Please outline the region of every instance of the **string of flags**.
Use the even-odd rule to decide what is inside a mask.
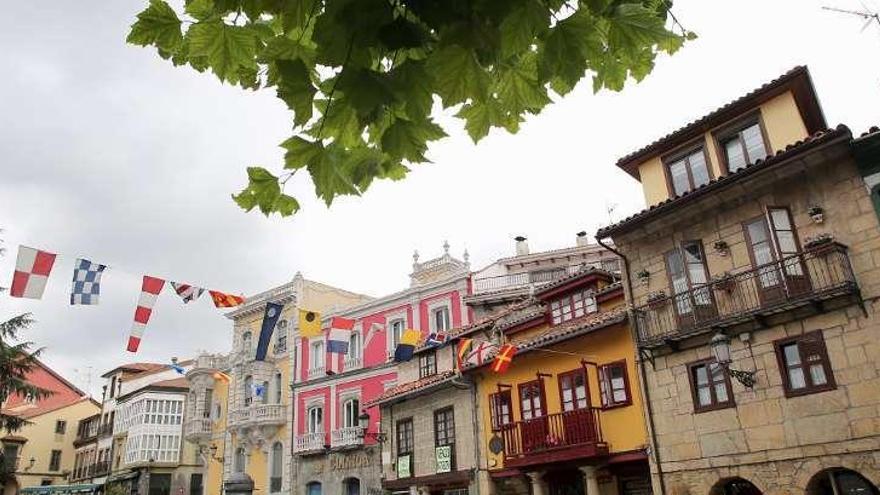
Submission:
[[[58,255],[48,251],[20,245],[18,250],[10,293],[11,297],[41,300]],[[102,285],[102,276],[109,266],[83,258],[77,258],[74,265],[70,295],[70,305],[98,306]],[[137,352],[145,330],[157,299],[167,281],[160,278],[144,275],[141,290],[130,331],[126,349],[130,352]],[[198,299],[207,289],[186,283],[169,281],[176,294],[187,304]],[[245,297],[214,290],[207,290],[216,308],[231,308],[245,303]]]

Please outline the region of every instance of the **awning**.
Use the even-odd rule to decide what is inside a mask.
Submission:
[[[23,488],[19,491],[23,495],[49,495],[84,494],[95,494],[102,485],[94,484],[79,484],[77,485],[59,485],[37,486]]]
[[[105,484],[132,479],[138,477],[141,473],[138,471],[125,471],[123,472],[115,473],[111,475],[105,480]]]

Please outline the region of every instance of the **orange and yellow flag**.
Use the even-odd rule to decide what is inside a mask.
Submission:
[[[242,304],[246,299],[242,296],[238,296],[213,290],[209,290],[209,293],[213,300],[215,307],[220,308],[234,307]]]
[[[492,364],[492,371],[496,373],[504,373],[508,368],[517,350],[516,346],[512,344],[503,344],[501,347]]]

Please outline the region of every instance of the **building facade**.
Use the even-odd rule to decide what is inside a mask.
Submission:
[[[601,230],[596,237],[612,239],[625,259],[627,284],[637,330],[646,403],[653,441],[652,472],[656,494],[877,494],[880,481],[880,371],[876,301],[880,293],[880,228],[872,197],[875,184],[864,180],[878,163],[859,163],[880,140],[876,129],[856,139],[844,125],[828,130],[806,68],[800,67],[620,160],[617,165],[642,182],[649,209]]]
[[[294,450],[295,454],[294,477],[296,490],[307,495],[336,494],[354,495],[382,493],[382,466],[391,461],[384,449],[386,433],[381,428],[378,406],[362,407],[398,383],[397,366],[391,359],[405,329],[419,330],[423,339],[431,332],[446,331],[469,321],[470,316],[462,300],[469,290],[469,267],[466,255],[464,261],[451,257],[446,243],[443,256],[420,263],[415,254],[410,287],[402,291],[339,311],[324,313],[324,328],[329,327],[331,317],[338,316],[356,321],[350,338],[348,355],[328,353],[326,336],[298,339],[294,361],[295,376],[294,391]]]
[[[2,406],[4,414],[21,416],[30,423],[13,433],[4,435],[0,440],[3,448],[3,462],[0,468],[5,471],[4,478],[8,480],[3,488],[3,495],[15,495],[23,488],[50,485],[63,485],[69,483],[75,461],[74,439],[77,433],[76,428],[80,421],[99,412],[98,404],[83,392],[39,360],[26,377],[28,382],[51,392],[50,396],[42,398],[26,397],[16,395],[7,397]]]

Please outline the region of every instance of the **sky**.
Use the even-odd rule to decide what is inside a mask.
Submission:
[[[623,92],[593,94],[589,80],[526,122],[516,136],[498,130],[475,146],[454,118],[442,121],[451,136],[430,146],[430,164],[416,166],[404,182],[377,181],[364,196],[341,198],[329,209],[315,197],[311,183],[301,175],[288,188],[302,203],[302,211],[290,220],[243,212],[229,198],[245,184],[245,166],[257,164],[280,171],[283,152],[277,145],[290,134],[290,114],[271,90],[247,92],[160,59],[154,51],[125,44],[128,27],[146,2],[134,0],[71,2],[9,2],[0,20],[0,226],[7,253],[0,261],[0,285],[9,285],[20,243],[60,254],[43,299],[35,302],[0,295],[0,320],[27,311],[37,320],[23,335],[45,349],[43,360],[78,385],[100,394],[100,374],[126,361],[168,362],[204,351],[227,351],[231,346],[231,322],[205,298],[185,307],[170,290],[161,294],[137,355],[124,351],[143,273],[235,293],[253,294],[291,280],[298,270],[307,278],[377,297],[407,287],[414,249],[425,259],[440,255],[447,239],[455,257],[468,250],[473,269],[514,253],[514,236],[527,235],[533,251],[573,246],[576,231],[591,231],[645,207],[639,183],[614,166],[615,160],[801,64],[809,65],[829,126],[844,122],[858,134],[880,121],[880,25],[861,32],[862,20],[821,9],[822,5],[861,10],[860,0],[741,0],[734,10],[712,0],[677,0],[673,9],[682,24],[700,36],[673,56],[661,56],[653,73],[641,83],[629,82]],[[73,263],[78,256],[107,264],[99,306],[69,306],[69,294]],[[864,0],[869,9],[880,10],[879,0]]]

